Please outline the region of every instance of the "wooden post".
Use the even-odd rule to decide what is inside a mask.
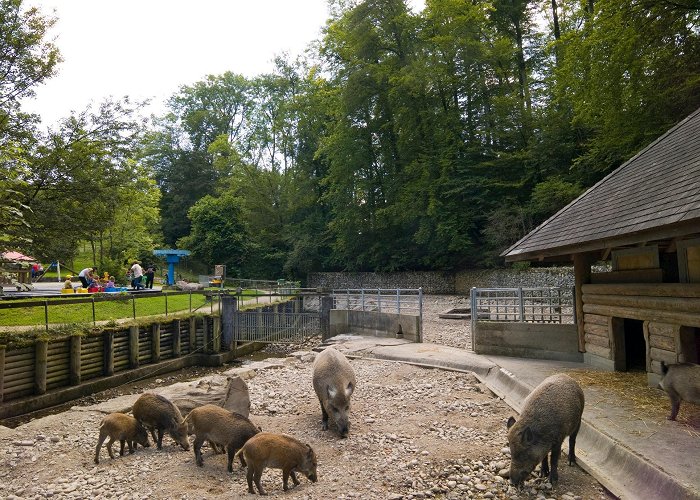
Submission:
[[[226,350],[230,350],[235,349],[234,342],[234,320],[237,309],[237,301],[236,297],[225,295],[221,297],[220,309],[222,329],[223,345]]]
[[[105,331],[104,334],[104,376],[110,376],[114,374],[114,331]]]
[[[4,389],[4,377],[5,355],[5,351],[6,345],[0,345],[0,403],[4,402],[3,401]]]
[[[156,363],[160,361],[160,339],[161,327],[160,323],[152,324],[152,336],[151,340],[152,344],[152,362]]]
[[[213,317],[212,340],[212,350],[215,354],[221,351],[221,318],[218,316]]]
[[[129,364],[131,368],[138,368],[140,363],[139,356],[139,330],[138,326],[129,326]]]
[[[72,335],[70,338],[70,385],[79,385],[81,382],[81,357],[82,337],[79,335]]]
[[[204,316],[202,319],[203,337],[203,352],[208,353],[212,353],[211,338],[211,333],[209,330],[208,317]]]
[[[578,338],[578,348],[579,352],[586,352],[585,343],[584,320],[582,284],[590,283],[591,279],[591,265],[593,258],[590,254],[582,253],[575,253],[574,258],[575,297],[575,308]]]
[[[330,313],[333,303],[333,297],[329,296],[323,296],[319,299],[321,300],[320,307],[320,322],[322,338],[324,341],[330,338]]]
[[[173,336],[173,350],[172,348],[173,356],[176,358],[181,356],[181,350],[180,327],[180,321],[181,320],[177,319],[172,322]]]
[[[189,317],[189,329],[190,349],[190,353],[196,352],[196,317]]]
[[[48,340],[37,340],[35,344],[35,394],[43,394],[46,392],[47,374],[47,366],[48,344]]]

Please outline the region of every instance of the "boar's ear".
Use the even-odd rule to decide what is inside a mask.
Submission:
[[[507,429],[509,429],[514,425],[516,421],[514,417],[512,416],[510,416],[507,422]]]
[[[354,390],[354,387],[352,383],[351,382],[347,385],[345,393],[346,397],[350,397],[352,394]]]
[[[533,443],[535,439],[535,436],[530,427],[526,427],[522,433],[521,437],[523,444],[529,445]]]
[[[328,396],[330,399],[334,399],[337,393],[337,390],[333,387],[329,385],[328,387],[327,385],[327,392]]]

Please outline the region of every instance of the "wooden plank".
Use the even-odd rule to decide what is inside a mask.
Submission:
[[[680,283],[642,284],[586,284],[581,287],[584,294],[619,295],[643,296],[662,297],[677,297],[700,298],[700,284]]]
[[[640,309],[628,307],[621,307],[593,304],[584,304],[584,312],[596,314],[607,315],[615,317],[671,323],[687,326],[700,327],[700,314],[692,313],[684,313],[660,311],[647,309]]]
[[[601,336],[592,334],[586,334],[585,341],[589,343],[602,347],[610,348],[610,341],[608,337]]]
[[[602,347],[594,344],[590,344],[586,343],[586,352],[599,356],[606,359],[611,359],[611,352],[610,348]]]
[[[650,348],[650,356],[652,360],[663,361],[667,364],[673,364],[678,362],[678,355],[674,352],[656,348]]]
[[[591,284],[606,284],[629,283],[661,283],[663,280],[663,273],[661,269],[645,269],[643,270],[634,270],[616,271],[596,273],[591,273]]]
[[[584,323],[589,324],[593,324],[605,326],[607,327],[609,324],[609,317],[600,315],[592,314],[584,314]]]
[[[4,381],[5,359],[5,352],[6,350],[4,345],[0,345],[0,403],[2,403],[4,398]]]
[[[662,336],[649,333],[649,343],[650,347],[663,349],[669,351],[675,352],[676,348],[675,338],[673,337]]]
[[[700,313],[700,299],[686,298],[659,297],[639,296],[620,296],[595,294],[585,293],[583,299],[584,304],[596,304],[639,308],[654,309],[673,312],[685,312]]]
[[[38,340],[35,344],[35,394],[45,394],[46,390],[47,376],[47,359],[48,341],[44,340]]]
[[[604,326],[600,325],[585,323],[584,326],[584,333],[591,334],[608,338],[609,336],[609,326],[607,325]]]

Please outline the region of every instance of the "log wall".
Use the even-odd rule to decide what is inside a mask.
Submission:
[[[56,389],[78,385],[89,380],[124,372],[145,365],[186,355],[204,347],[204,323],[212,336],[210,349],[212,353],[219,352],[220,342],[216,342],[218,335],[212,335],[218,331],[218,318],[205,317],[186,320],[176,320],[147,326],[104,331],[98,335],[82,337],[78,335],[49,342],[37,340],[34,346],[11,350],[0,345],[0,403],[10,401]],[[196,339],[196,345],[190,345],[191,339]]]
[[[700,328],[700,284],[660,283],[658,284],[586,284],[581,287],[582,291],[584,334],[586,352],[610,362],[612,367],[620,353],[615,353],[615,329],[620,327],[613,318],[635,319],[643,321],[644,336],[647,356],[647,372],[661,375],[661,360],[667,364],[688,361],[698,362],[690,358],[693,354],[684,352],[682,337],[684,331],[688,328]]]

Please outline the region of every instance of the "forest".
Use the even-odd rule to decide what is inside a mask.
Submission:
[[[281,52],[270,73],[248,78],[232,70],[181,83],[162,116],[142,117],[143,104],[126,98],[106,100],[43,130],[38,117],[22,111],[21,103],[60,68],[61,55],[46,34],[56,20],[19,0],[0,1],[0,248],[22,250],[46,261],[72,261],[80,241],[89,245],[99,269],[122,269],[126,260],[148,258],[154,248],[186,248],[204,269],[225,263],[229,277],[303,279],[311,271],[349,271],[454,270],[505,265],[500,253],[700,106],[700,0],[427,0],[422,12],[412,12],[404,0],[328,0],[328,19],[321,36],[302,56],[293,59]]]

